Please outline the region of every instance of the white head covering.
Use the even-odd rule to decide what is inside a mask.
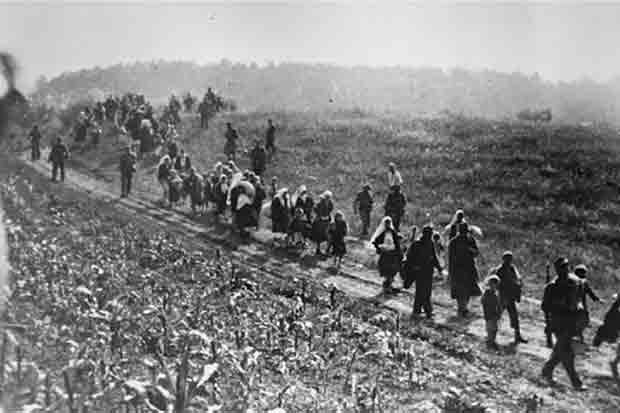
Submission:
[[[240,194],[237,200],[236,211],[241,210],[243,207],[252,203],[251,199],[244,193],[243,193],[241,194]]]
[[[463,215],[463,221],[461,222],[466,222],[466,221],[464,217],[465,215],[463,210],[460,209],[455,212],[449,224],[445,227],[444,232],[444,234],[449,234],[451,227],[457,223],[458,219],[458,215],[461,214]],[[457,235],[458,233],[458,227],[457,229]]]
[[[372,244],[375,242],[376,238],[380,236],[387,228],[387,224],[388,222],[392,223],[392,221],[391,217],[387,216],[386,215],[381,221],[374,233],[370,239],[370,244]]]
[[[298,187],[298,188],[292,196],[291,199],[291,204],[294,206],[297,202],[298,199],[302,197],[302,195],[306,193],[307,192],[307,188],[306,186],[302,184],[302,185]]]
[[[284,201],[283,197],[285,193],[288,193],[288,188],[285,187],[278,190],[274,196],[274,198],[278,198],[282,201]]]
[[[167,160],[171,162],[171,159],[169,155],[164,155],[160,160],[158,167],[164,164]]]

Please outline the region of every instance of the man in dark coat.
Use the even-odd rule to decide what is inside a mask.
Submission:
[[[34,125],[29,135],[31,146],[31,157],[32,161],[40,160],[41,155],[40,148],[41,135],[39,130],[38,125]]]
[[[359,214],[362,225],[362,236],[367,236],[370,223],[370,217],[372,210],[374,202],[371,192],[371,188],[369,184],[365,184],[362,189],[357,195],[354,201],[353,208],[354,212]]]
[[[499,293],[502,311],[506,310],[508,312],[511,326],[514,330],[514,344],[525,343],[529,342],[521,336],[520,329],[519,318],[516,303],[520,302],[522,286],[522,282],[521,277],[517,269],[513,263],[513,255],[511,251],[505,251],[502,257],[502,264],[492,270],[491,273],[497,275],[500,280],[498,289]]]
[[[470,235],[468,226],[465,222],[459,225],[459,234],[450,241],[449,246],[449,273],[451,292],[451,297],[457,300],[458,312],[459,316],[466,317],[469,313],[467,307],[471,297],[478,296],[482,293],[478,284],[478,272],[476,267],[475,258],[479,255],[479,251],[475,239]]]
[[[391,189],[385,203],[385,215],[391,217],[392,219],[394,229],[398,232],[400,227],[400,222],[405,211],[405,207],[407,203],[407,200],[405,196],[401,191],[400,185],[394,185]]]
[[[404,273],[410,272],[407,276],[411,277],[413,274],[416,284],[415,299],[413,307],[413,315],[419,315],[423,308],[428,318],[432,318],[432,307],[431,302],[433,273],[436,268],[440,273],[442,269],[437,257],[432,239],[433,229],[429,226],[424,226],[421,239],[415,241],[409,249],[407,255],[405,268],[403,270]]]
[[[199,104],[198,109],[199,115],[200,113],[200,127],[204,129],[208,129],[208,123],[210,107],[209,103],[206,100],[206,96]]]
[[[132,180],[133,175],[136,171],[136,164],[137,158],[135,153],[131,150],[131,146],[129,144],[120,158],[120,162],[119,166],[121,178],[121,197],[123,198],[128,196],[131,192]]]
[[[252,171],[258,176],[262,176],[266,168],[267,154],[264,147],[259,143],[261,142],[257,140],[253,149],[250,154],[252,167]]]
[[[276,130],[271,119],[268,119],[268,127],[266,132],[265,143],[265,148],[267,152],[268,152],[270,157],[273,156],[276,150],[275,143],[275,132]]]
[[[581,280],[573,274],[569,274],[568,260],[562,256],[553,263],[558,277],[545,286],[543,301],[541,306],[543,311],[550,322],[551,331],[556,335],[556,342],[549,359],[545,364],[542,370],[542,376],[553,384],[553,372],[556,366],[561,362],[567,372],[574,388],[580,391],[585,389],[575,369],[575,355],[572,345],[572,339],[576,332],[576,324],[579,305],[579,292],[581,288]]]
[[[56,181],[59,169],[60,171],[60,175],[61,181],[65,181],[65,166],[64,168],[65,161],[69,156],[69,152],[65,144],[61,140],[60,136],[52,147],[49,157],[49,160],[52,164],[52,181]]]

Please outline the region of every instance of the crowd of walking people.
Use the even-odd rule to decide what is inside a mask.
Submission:
[[[201,215],[211,211],[221,219],[230,216],[241,237],[247,240],[252,229],[258,230],[265,217],[271,220],[271,232],[280,235],[286,247],[304,250],[309,242],[314,245],[317,256],[332,256],[338,269],[347,251],[346,239],[350,229],[343,212],[336,209],[332,192],[324,191],[315,199],[311,191],[303,184],[293,191],[280,186],[276,176],[267,185],[263,179],[269,163],[276,151],[276,127],[270,118],[267,123],[264,142],[257,140],[250,154],[250,169],[243,170],[238,167],[236,155],[239,135],[229,122],[224,133],[226,162],[218,162],[209,170],[200,171],[178,144],[174,124],[182,105],[173,95],[165,111],[172,113],[160,144],[164,150],[156,170],[157,178],[162,190],[161,204],[167,207],[178,206],[187,201],[195,215]],[[432,295],[435,272],[447,276],[451,298],[456,301],[457,316],[465,319],[471,316],[470,307],[472,298],[480,297],[487,333],[487,346],[496,351],[499,347],[496,340],[502,315],[507,311],[515,345],[529,342],[521,333],[518,306],[522,296],[523,281],[514,263],[515,257],[511,251],[504,252],[498,265],[492,268],[485,280],[481,279],[477,261],[480,251],[476,239],[482,236],[481,229],[467,221],[464,211],[458,210],[445,228],[439,229],[428,223],[423,226],[419,237],[415,226],[407,232],[400,229],[408,200],[402,190],[404,180],[396,165],[391,162],[387,167],[386,187],[389,191],[383,207],[383,216],[368,242],[378,256],[378,272],[383,281],[383,293],[389,295],[400,291],[393,286],[398,274],[405,290],[416,284],[412,315],[417,318],[423,311],[428,319],[433,317]],[[585,388],[575,368],[575,341],[584,341],[584,330],[589,324],[588,298],[595,302],[602,302],[587,282],[587,267],[578,264],[571,273],[567,258],[561,257],[554,261],[556,278],[547,280],[541,307],[546,320],[547,346],[554,348],[542,371],[543,377],[552,383],[554,368],[562,363],[575,389],[581,390]],[[157,128],[152,108],[141,95],[127,95],[119,100],[108,100],[79,116],[98,120],[109,116],[128,127],[134,137],[137,117],[142,128]],[[360,217],[362,237],[368,237],[375,201],[370,184],[365,183],[353,201],[353,211]],[[604,323],[597,331],[594,343],[615,342],[620,331],[620,299],[615,296]],[[121,197],[129,196],[138,157],[128,145],[120,157]],[[50,151],[54,181],[58,172],[64,181],[64,161],[70,156],[67,148],[59,138]],[[30,133],[33,160],[39,160],[41,135],[36,125]],[[620,361],[620,345],[611,366],[614,376],[618,377],[617,366]],[[195,102],[188,94],[184,99],[185,110],[191,111]],[[209,89],[202,103],[215,99],[213,92]]]

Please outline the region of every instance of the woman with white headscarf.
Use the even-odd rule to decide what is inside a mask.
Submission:
[[[384,292],[392,292],[393,277],[401,270],[402,253],[399,236],[393,226],[391,218],[388,216],[383,218],[380,224],[371,238],[370,243],[376,250],[379,255],[378,266],[380,275],[384,280],[383,284]]]
[[[314,207],[314,203],[313,199],[310,194],[309,194],[305,185],[301,185],[294,194],[291,200],[292,208],[294,212],[299,207],[304,213],[306,218],[310,223],[312,220],[312,212]]]

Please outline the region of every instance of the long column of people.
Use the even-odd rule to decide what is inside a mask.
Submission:
[[[332,192],[321,193],[316,202],[306,186],[302,185],[294,191],[279,186],[277,177],[272,178],[268,188],[263,180],[265,172],[276,151],[276,127],[270,118],[267,122],[264,142],[257,140],[250,154],[251,170],[241,170],[236,163],[238,133],[230,122],[226,124],[224,152],[229,161],[216,163],[209,171],[200,174],[187,155],[179,146],[176,126],[180,121],[181,102],[174,94],[158,119],[151,104],[141,95],[129,93],[119,97],[111,96],[80,113],[73,131],[76,142],[86,141],[89,130],[93,144],[97,144],[104,120],[112,122],[136,144],[127,146],[120,158],[121,197],[130,196],[132,178],[140,155],[160,145],[165,149],[157,168],[157,179],[162,188],[161,205],[174,208],[188,201],[194,214],[199,215],[210,211],[221,220],[230,218],[242,237],[248,240],[251,228],[258,230],[261,215],[270,218],[272,233],[281,234],[286,248],[306,249],[308,241],[315,244],[317,255],[332,255],[338,268],[346,252],[347,223],[342,211],[335,210]],[[456,301],[457,317],[470,318],[469,304],[473,297],[480,297],[487,330],[487,347],[497,349],[498,322],[504,312],[508,313],[516,344],[529,342],[521,334],[517,304],[521,300],[522,279],[514,263],[513,252],[505,251],[498,266],[492,269],[485,280],[481,280],[476,261],[479,251],[476,239],[482,236],[480,228],[467,222],[464,211],[458,210],[449,224],[440,232],[429,223],[423,227],[420,238],[416,238],[416,226],[411,229],[409,236],[404,236],[400,227],[408,199],[402,191],[403,179],[395,164],[391,162],[387,167],[386,184],[389,190],[384,206],[384,216],[368,242],[377,252],[379,276],[383,278],[384,295],[398,292],[392,285],[396,275],[400,274],[405,289],[416,283],[412,317],[418,317],[424,311],[427,318],[433,317],[431,299],[434,271],[448,276],[451,297]],[[590,324],[586,298],[601,301],[588,284],[585,265],[579,265],[571,273],[567,257],[558,257],[553,264],[557,277],[547,280],[541,307],[547,323],[548,345],[554,350],[542,370],[542,377],[552,383],[554,367],[562,363],[575,389],[585,389],[575,368],[575,343],[584,340],[583,331]],[[616,343],[620,330],[620,298],[615,294],[602,326],[597,330],[594,342],[596,346],[604,342]],[[353,203],[353,209],[359,216],[362,226],[361,237],[367,237],[370,224],[370,218],[375,202],[369,183],[364,183]],[[198,107],[201,128],[207,128],[209,119],[224,107],[223,100],[210,87]],[[52,179],[56,180],[58,171],[63,181],[65,176],[64,162],[70,154],[59,137],[53,145],[49,160],[54,166]],[[41,133],[35,124],[29,136],[32,146],[32,161],[39,161]],[[620,349],[618,345],[616,358],[609,362],[612,374],[617,380]],[[188,93],[183,99],[185,110],[191,112],[197,99]]]

